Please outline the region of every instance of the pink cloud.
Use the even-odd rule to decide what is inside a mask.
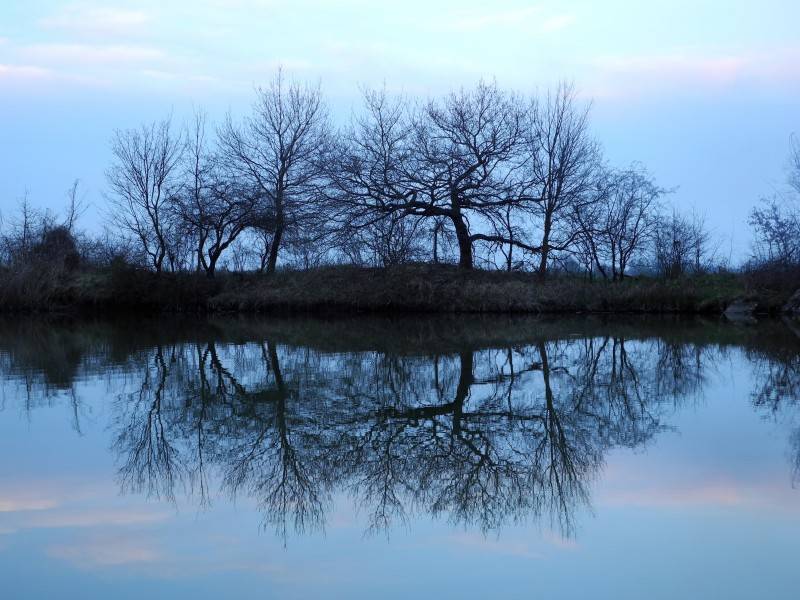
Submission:
[[[544,558],[541,554],[533,551],[526,543],[509,540],[490,539],[480,534],[462,533],[453,535],[448,537],[448,541],[458,546],[489,553],[505,555],[534,560]]]
[[[59,505],[55,499],[35,495],[23,494],[18,494],[16,495],[10,495],[0,496],[0,513],[5,513],[35,511],[39,511],[51,509]]]
[[[769,52],[758,52],[743,54],[693,54],[688,52],[646,56],[612,56],[598,58],[591,63],[592,91],[594,96],[607,97],[632,96],[655,91],[674,90],[691,92],[701,89],[726,88],[745,83],[780,85],[800,85],[800,49],[785,48]]]
[[[78,527],[114,526],[136,525],[158,522],[168,519],[170,515],[165,512],[161,512],[144,509],[116,509],[94,510],[70,510],[48,511],[29,518],[25,521],[24,526],[30,528],[55,528]]]
[[[727,482],[681,487],[652,487],[637,489],[616,489],[601,494],[598,498],[598,505],[663,509],[724,508],[759,509],[770,509],[781,508],[791,511],[797,511],[796,497],[787,486],[750,484]]]

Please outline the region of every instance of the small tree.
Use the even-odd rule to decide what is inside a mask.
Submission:
[[[661,275],[670,278],[676,278],[691,272],[697,273],[701,271],[709,257],[709,249],[708,244],[710,236],[705,227],[703,220],[694,214],[689,216],[683,215],[674,210],[670,215],[660,217],[656,226],[654,237],[654,263]]]
[[[531,194],[532,200],[528,205],[535,219],[535,223],[540,237],[537,272],[542,278],[546,275],[552,252],[567,250],[572,246],[581,231],[574,226],[573,214],[584,204],[591,201],[600,157],[599,148],[589,134],[589,106],[580,104],[573,86],[563,83],[553,92],[549,92],[542,102],[535,103],[528,113],[526,132],[527,159],[526,163],[532,188]]]
[[[138,243],[142,251],[156,272],[161,272],[169,250],[170,230],[176,225],[173,208],[177,184],[176,178],[183,148],[181,136],[173,134],[170,118],[134,129],[118,130],[113,135],[111,147],[114,160],[106,175],[110,188],[111,220],[122,233],[131,235]]]
[[[594,201],[578,208],[577,213],[584,245],[588,250],[598,271],[606,278],[613,280],[623,280],[628,267],[637,254],[641,253],[651,241],[658,223],[658,200],[664,192],[642,166],[634,165],[627,169],[607,172],[597,186]]]
[[[794,265],[800,262],[800,215],[794,201],[776,196],[769,198],[763,198],[759,206],[753,208],[750,213],[749,222],[754,234],[753,251],[755,260],[760,263],[768,263],[785,266]]]
[[[221,156],[226,166],[237,179],[246,183],[247,188],[257,190],[257,195],[262,201],[261,213],[269,216],[267,220],[271,229],[269,253],[265,272],[274,273],[285,235],[289,230],[301,228],[312,220],[322,208],[316,202],[321,196],[319,189],[320,157],[329,135],[327,113],[319,86],[312,87],[286,81],[281,70],[267,88],[258,88],[256,101],[251,114],[241,125],[235,125],[230,116],[219,132]]]
[[[203,269],[208,277],[214,276],[220,258],[242,233],[255,222],[261,198],[258,190],[248,186],[248,182],[238,182],[215,153],[208,148],[206,140],[206,116],[202,113],[197,113],[186,135],[187,147],[185,154],[183,179],[176,205],[182,229],[195,240],[197,267]]]

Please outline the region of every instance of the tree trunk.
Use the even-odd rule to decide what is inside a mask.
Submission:
[[[472,351],[464,351],[459,353],[460,370],[456,393],[453,403],[453,434],[457,436],[461,433],[461,424],[464,404],[469,395],[470,389],[474,381],[473,376],[473,368],[474,356]]]
[[[453,222],[457,240],[459,247],[459,268],[466,270],[471,270],[473,266],[472,241],[469,234],[469,231],[463,217],[458,209],[454,209],[451,217]]]
[[[439,264],[438,249],[438,234],[439,226],[437,223],[434,228],[433,235],[433,260],[434,264]]]
[[[214,252],[209,256],[209,260],[205,268],[206,272],[206,276],[210,279],[213,279],[215,276],[216,265],[221,252]]]
[[[163,269],[163,263],[166,253],[162,246],[158,252],[154,259],[154,267],[157,274],[161,273]]]
[[[276,225],[270,248],[268,261],[266,270],[267,274],[271,274],[275,272],[279,250],[284,228],[282,222],[278,222]]]
[[[542,240],[540,256],[540,264],[537,272],[540,278],[545,278],[547,273],[547,263],[549,256],[550,247],[549,246],[549,238],[551,230],[552,220],[552,215],[548,212],[547,212],[544,219]]]

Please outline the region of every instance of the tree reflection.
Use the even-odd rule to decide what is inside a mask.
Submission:
[[[573,534],[578,513],[590,507],[590,493],[610,449],[642,447],[666,428],[669,416],[684,404],[702,400],[708,374],[731,347],[742,347],[755,370],[754,406],[772,415],[796,409],[800,396],[800,340],[788,329],[718,328],[703,324],[673,331],[668,327],[643,334],[641,329],[586,321],[557,323],[522,321],[475,326],[476,336],[458,329],[447,335],[437,323],[388,327],[371,321],[360,331],[312,322],[268,323],[262,331],[209,328],[192,335],[156,336],[124,351],[118,346],[129,342],[130,330],[100,351],[70,354],[73,372],[90,361],[105,373],[102,357],[116,365],[112,389],[125,388],[114,405],[113,448],[118,458],[118,480],[123,491],[174,500],[187,493],[206,506],[217,492],[255,502],[266,526],[286,539],[291,533],[323,528],[335,497],[348,494],[368,517],[369,532],[381,532],[418,514],[430,514],[455,524],[490,531],[525,519],[544,520],[565,535]],[[35,380],[15,357],[34,354],[0,348],[3,372],[22,372],[26,382]],[[800,472],[800,427],[792,437],[796,477]]]
[[[663,429],[662,416],[681,400],[687,386],[675,381],[671,394],[655,394],[665,378],[651,346],[630,353],[623,337],[547,341],[498,349],[462,349],[453,354],[425,356],[365,352],[330,354],[268,342],[218,349],[216,345],[156,347],[137,391],[122,400],[115,448],[121,458],[120,477],[125,489],[173,498],[176,485],[199,490],[203,502],[208,492],[206,465],[212,465],[227,493],[255,498],[267,524],[281,535],[322,526],[334,492],[347,491],[369,515],[370,531],[381,531],[419,511],[440,516],[454,523],[492,530],[519,519],[547,517],[567,535],[573,531],[575,510],[589,506],[588,484],[599,474],[606,451],[616,446],[637,447]]]
[[[792,481],[795,486],[800,484],[800,422],[798,422],[798,408],[800,408],[800,335],[793,322],[790,329],[798,335],[788,343],[772,343],[749,351],[749,358],[754,368],[755,384],[751,397],[755,408],[776,420],[788,420],[794,422],[794,429],[789,439],[792,468]]]

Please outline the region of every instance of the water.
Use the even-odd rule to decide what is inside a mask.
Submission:
[[[41,318],[0,320],[0,577],[3,598],[174,598],[263,597],[286,598],[797,598],[800,579],[795,561],[800,547],[800,493],[793,485],[800,474],[800,337],[790,324],[774,321],[739,326],[714,320],[474,318],[418,318],[151,320],[139,319],[52,321]]]

